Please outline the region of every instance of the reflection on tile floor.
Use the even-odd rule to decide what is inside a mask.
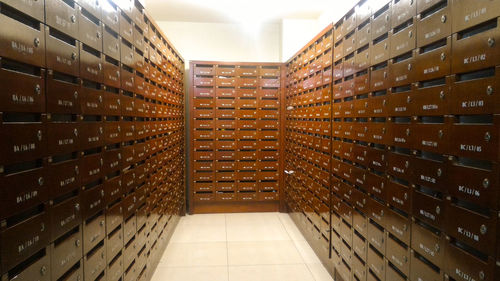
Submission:
[[[153,276],[152,281],[282,281],[332,281],[332,279],[291,219],[287,214],[277,213],[244,213],[240,214],[213,214],[186,216],[182,218]]]

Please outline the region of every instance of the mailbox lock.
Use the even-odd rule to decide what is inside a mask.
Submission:
[[[409,95],[407,98],[407,103],[410,103],[411,102],[411,98]],[[410,65],[409,64],[409,66],[410,66]]]
[[[77,166],[75,166],[75,170],[74,168],[76,174],[79,174],[79,167]]]
[[[78,93],[76,90],[74,93],[74,98],[77,99],[78,97]]]
[[[38,183],[41,187],[44,183],[44,178],[43,177],[39,177],[38,179]]]
[[[40,130],[38,130],[37,135],[39,141],[43,140],[42,139],[42,131]]]
[[[435,244],[435,251],[438,252],[440,251],[440,247],[439,244]]]
[[[35,47],[39,47],[40,43],[40,39],[39,38],[35,38],[34,41],[34,45]]]
[[[439,130],[438,135],[440,139],[442,139],[444,134],[445,133],[441,130]]]
[[[406,135],[409,136],[410,136],[410,130],[408,127],[406,130]]]
[[[489,86],[488,84],[486,92],[487,94],[488,95],[492,95],[493,93],[493,88],[490,84]]]
[[[484,224],[480,226],[480,232],[483,236],[484,235],[487,233],[487,226],[485,226]]]
[[[80,210],[80,206],[77,202],[77,205],[76,203],[74,207],[76,211],[79,211]]]
[[[40,274],[43,276],[45,276],[47,272],[47,267],[46,266],[42,266],[40,270]]]
[[[441,53],[440,57],[443,62],[446,58],[446,54],[445,53]]]
[[[80,247],[81,243],[80,239],[76,239],[78,240],[75,240],[75,245],[76,247]]]
[[[436,206],[436,211],[435,209],[436,213],[437,214],[439,215],[441,210],[439,206]]]
[[[408,34],[409,38],[412,38],[413,34],[414,33],[410,30]]]
[[[74,51],[73,53],[72,51],[71,58],[73,61],[77,59],[77,55]]]
[[[442,15],[441,20],[442,23],[445,23],[447,19],[446,15]]]
[[[485,136],[484,138],[486,142],[489,142],[491,140],[491,136],[489,132],[487,132],[486,131]]]
[[[444,99],[445,95],[444,91],[440,91],[440,98],[443,99]]]
[[[484,271],[480,271],[479,274],[479,276],[480,280],[484,280],[485,279],[485,275]]]
[[[487,42],[489,47],[493,47],[495,44],[495,39],[490,37]]]
[[[41,88],[39,84],[38,83],[35,87],[35,93],[38,95],[40,95],[41,91]]]
[[[412,65],[410,62],[408,65],[408,70],[411,70],[412,69]],[[410,37],[411,37],[411,36],[410,35]]]
[[[442,173],[442,169],[440,168],[438,168],[437,172],[437,176],[440,177],[441,177]]]
[[[489,179],[487,178],[486,177],[483,181],[483,186],[484,188],[488,188],[489,186]]]

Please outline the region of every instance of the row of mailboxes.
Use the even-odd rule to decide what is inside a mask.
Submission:
[[[217,131],[209,130],[195,130],[193,133],[193,137],[198,140],[208,139],[223,140],[230,140],[234,139],[243,140],[273,140],[279,138],[279,132],[276,130],[269,131],[267,130],[260,130],[258,131],[254,129],[236,130],[229,130],[226,129],[222,130],[215,130]]]
[[[257,79],[249,78],[237,78],[217,77],[217,78],[201,76],[200,78],[195,76],[192,84],[196,87],[227,87],[250,88],[254,88],[258,87],[263,88],[280,88],[280,78],[261,78]]]
[[[193,102],[194,102],[193,107],[196,108],[214,108],[243,109],[254,109],[258,108],[263,109],[279,109],[279,100],[275,99],[262,99],[240,98],[238,99],[230,98],[218,98],[214,100],[212,99],[194,99]]]
[[[253,89],[241,88],[237,89],[231,88],[225,88],[203,87],[195,87],[193,90],[193,96],[196,98],[211,98],[215,97],[220,98],[258,98],[262,99],[275,98],[280,98],[280,89],[266,88]]]
[[[194,76],[224,76],[222,77],[234,76],[241,77],[241,79],[252,79],[250,78],[242,78],[245,77],[260,77],[255,79],[266,77],[278,77],[281,75],[280,70],[280,66],[267,66],[245,65],[222,65],[196,64],[194,71]]]
[[[279,110],[271,110],[259,108],[260,109],[246,109],[242,110],[228,109],[213,110],[209,109],[197,109],[193,110],[193,118],[202,119],[208,119],[212,118],[227,119],[235,118],[242,119],[279,119]]]
[[[237,129],[240,130],[250,130],[254,129],[265,130],[279,130],[279,120],[261,120],[243,119],[237,120],[215,119],[195,119],[193,125],[195,129],[203,129],[233,130]]]
[[[191,93],[192,123],[192,161],[191,165],[193,185],[191,190],[194,210],[198,204],[209,204],[213,202],[237,202],[241,203],[257,201],[276,201],[279,189],[280,103],[280,67],[276,65],[244,64],[217,64],[201,62],[191,62],[193,81]]]
[[[73,1],[50,0],[44,1],[23,1],[1,0],[0,4],[2,28],[1,48],[1,81],[10,98],[2,98],[0,131],[4,137],[0,178],[3,203],[1,210],[2,226],[0,230],[0,273],[3,280],[150,280],[153,268],[158,263],[184,203],[184,169],[183,62],[142,8],[140,1],[94,1],[85,0]]]
[[[165,60],[163,68],[178,79],[180,78],[180,61],[163,43],[158,46],[159,52],[147,46],[139,24],[134,26],[127,16],[111,9],[106,11],[117,12],[112,21],[117,23],[121,18],[120,30],[112,30],[112,25],[104,25],[101,19],[100,7],[90,7],[84,3],[66,2],[59,0],[49,0],[46,4],[50,11],[46,15],[45,20],[43,14],[34,23],[32,16],[38,16],[40,4],[32,5],[9,0],[2,4],[4,9],[11,12],[2,15],[5,29],[5,44],[11,46],[2,49],[1,55],[25,63],[49,68],[60,72],[82,77],[93,81],[102,82],[107,68],[111,68],[113,72],[108,71],[114,79],[106,80],[112,84],[121,77],[115,75],[114,71],[121,71],[124,78],[128,68],[137,68],[149,78],[160,83],[164,82],[157,79],[154,67],[151,73],[144,68],[145,62],[143,56],[147,54],[149,60],[154,63],[163,64],[153,57],[168,56],[172,63],[168,67]],[[26,30],[17,34],[12,30]],[[94,8],[98,8],[93,15],[90,11]],[[8,43],[7,40],[12,40],[12,44]],[[120,62],[127,67],[121,67]],[[33,22],[31,25],[25,22]]]
[[[257,192],[226,192],[218,191],[220,192],[208,193],[195,193],[193,201],[197,203],[225,202],[240,202],[275,201],[279,200],[279,194],[275,191],[263,192],[265,191]]]

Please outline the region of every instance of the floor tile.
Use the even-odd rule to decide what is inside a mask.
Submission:
[[[269,265],[247,266],[229,266],[229,281],[315,281],[311,273],[304,264],[297,264],[295,265]]]
[[[151,281],[228,281],[228,268],[225,266],[211,266],[209,267],[158,267]]]
[[[321,262],[320,264],[307,264],[307,266],[314,277],[315,281],[333,281],[333,279]]]
[[[265,213],[261,214],[228,214],[226,227],[227,231],[227,237],[228,241],[277,241],[290,240],[290,237],[281,222],[277,214],[278,213]]]
[[[210,266],[227,265],[227,249],[226,242],[212,242],[208,243],[170,243],[162,257],[160,262],[160,266],[169,266],[173,267],[178,266]]]
[[[170,241],[175,243],[204,242],[226,242],[226,229],[225,225],[209,225],[183,224],[179,224],[176,229]]]
[[[228,242],[228,261],[229,265],[254,265],[277,264],[298,264],[304,262],[292,241],[259,241],[257,242]]]
[[[300,240],[305,241],[304,237],[291,218],[288,214],[286,214],[280,213],[279,217],[282,224],[287,232],[289,236],[292,240]]]
[[[225,223],[226,219],[225,214],[198,214],[196,215],[187,215],[182,217],[179,224],[181,225],[183,224],[204,225],[225,225]]]
[[[303,259],[304,262],[308,264],[317,264],[321,263],[320,259],[318,257],[307,241],[303,240],[295,240],[297,241],[293,241],[293,242],[299,253]]]

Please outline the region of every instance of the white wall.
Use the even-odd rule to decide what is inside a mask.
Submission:
[[[281,36],[282,44],[282,62],[286,61],[289,59],[319,33],[324,27],[319,25],[318,20],[296,19],[282,19],[282,32]]]
[[[190,60],[233,61],[266,62],[281,62],[281,28],[280,24],[264,24],[258,27],[231,23],[183,22],[159,21],[158,24],[165,34],[176,48],[180,51],[186,62]]]

